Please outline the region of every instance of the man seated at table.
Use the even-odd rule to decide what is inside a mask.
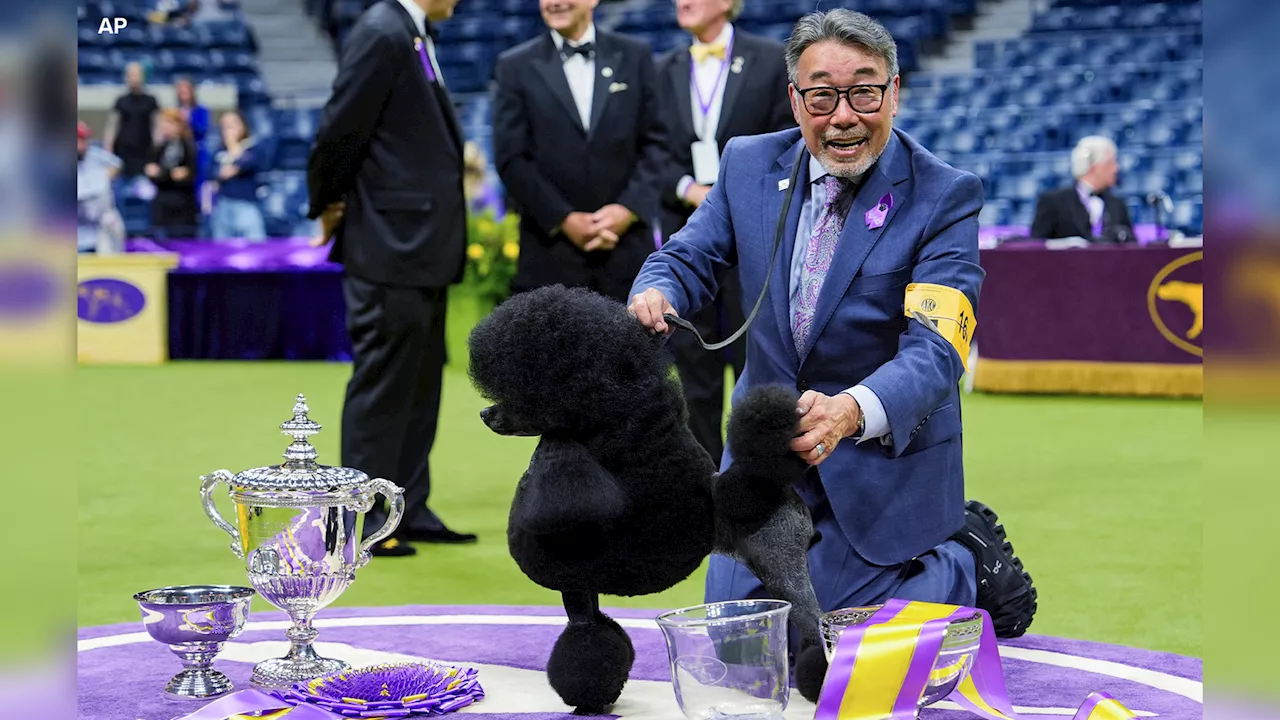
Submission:
[[[1039,239],[1053,239],[1077,237],[1100,243],[1121,243],[1134,241],[1134,233],[1126,202],[1109,191],[1116,185],[1118,169],[1116,145],[1109,139],[1101,136],[1089,136],[1079,141],[1071,155],[1071,171],[1076,180],[1072,186],[1049,191],[1039,197],[1030,233],[1031,237]]]

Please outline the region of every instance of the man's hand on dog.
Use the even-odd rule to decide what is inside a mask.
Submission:
[[[644,292],[635,295],[627,309],[629,314],[635,317],[652,333],[669,334],[674,328],[666,322],[663,316],[667,313],[678,316],[674,308],[661,292],[654,288],[648,288]]]
[[[791,442],[791,449],[810,465],[819,465],[827,459],[840,441],[856,432],[861,411],[856,400],[847,393],[840,393],[833,397],[809,389],[802,394],[797,405],[797,413],[800,417],[800,435]]]

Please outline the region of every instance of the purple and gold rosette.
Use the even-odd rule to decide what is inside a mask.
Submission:
[[[377,665],[348,670],[294,685],[291,689],[266,692],[257,689],[245,690],[224,697],[183,718],[189,720],[339,720],[345,718],[361,718],[373,720],[441,715],[458,710],[484,698],[476,669],[424,662]]]
[[[890,600],[864,623],[843,629],[832,657],[817,706],[815,720],[915,720],[950,623],[980,614],[983,621],[981,638],[974,665],[948,697],[957,704],[987,720],[1029,720],[1015,713],[1008,695],[998,649],[990,617],[985,611],[961,606],[898,600]],[[1100,692],[1088,696],[1072,720],[1136,720],[1136,716],[1115,698]]]
[[[289,690],[276,692],[283,699],[299,705],[311,704],[346,717],[361,718],[384,718],[437,715],[452,712],[484,698],[475,669],[452,667],[427,663],[407,663],[378,665],[346,671],[296,684]]]

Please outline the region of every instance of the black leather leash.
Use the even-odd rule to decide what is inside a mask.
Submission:
[[[669,313],[664,313],[663,317],[666,322],[693,333],[702,348],[712,351],[721,349],[730,345],[745,333],[755,318],[767,294],[778,252],[786,227],[786,222],[802,168],[808,156],[807,148],[802,148],[793,168],[785,200],[777,222],[774,241],[769,266],[763,286],[754,307],[742,326],[729,337],[717,343],[708,344],[693,325],[689,321]]]

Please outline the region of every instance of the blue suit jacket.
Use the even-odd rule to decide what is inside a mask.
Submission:
[[[943,542],[963,525],[964,500],[959,383],[964,367],[957,351],[937,333],[904,315],[905,288],[912,282],[940,284],[963,291],[977,314],[980,286],[985,274],[979,264],[977,237],[984,190],[978,177],[945,164],[900,130],[894,130],[886,149],[857,192],[818,301],[808,347],[797,352],[789,327],[790,260],[809,172],[805,161],[765,300],[750,330],[745,371],[734,392],[735,404],[750,384],[787,384],[832,395],[860,383],[874,391],[883,404],[891,430],[887,437],[860,443],[845,439],[818,469],[818,479],[849,542],[865,560],[882,565],[902,563]],[[764,284],[777,223],[786,193],[779,184],[788,178],[804,144],[798,128],[770,134],[732,139],[724,149],[718,182],[684,228],[647,261],[633,284],[633,294],[653,286],[663,293],[682,317],[709,303],[716,293],[716,272],[725,266],[738,266],[745,314],[750,312]],[[894,202],[880,229],[869,229],[862,215],[889,192]],[[821,498],[811,489],[799,488],[811,504]]]

